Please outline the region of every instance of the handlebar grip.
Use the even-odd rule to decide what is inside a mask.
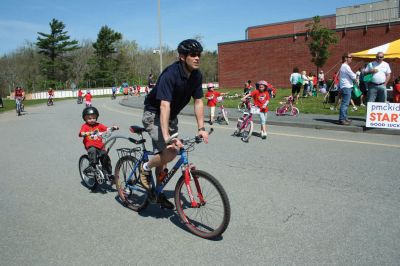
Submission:
[[[171,144],[172,140],[178,137],[179,133],[177,133],[179,132],[175,133],[168,138],[166,142],[166,144]]]

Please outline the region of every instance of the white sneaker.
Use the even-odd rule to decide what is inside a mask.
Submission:
[[[365,104],[361,103],[360,105],[361,107],[365,107]]]
[[[358,108],[354,106],[353,109],[353,111],[357,111],[358,109]]]

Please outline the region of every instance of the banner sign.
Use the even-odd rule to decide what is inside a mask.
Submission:
[[[386,103],[368,102],[367,108],[366,127],[381,128],[396,129],[400,129],[400,103]]]

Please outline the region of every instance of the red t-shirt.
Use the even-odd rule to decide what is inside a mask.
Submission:
[[[104,144],[102,138],[100,137],[96,137],[95,139],[90,136],[85,136],[83,139],[83,143],[86,149],[87,149],[92,146],[97,148],[102,149],[104,148]],[[105,125],[98,123],[93,124],[95,125],[90,125],[86,123],[84,123],[81,127],[79,134],[80,138],[82,136],[81,133],[84,132],[93,132],[97,130],[98,132],[102,132],[107,131],[107,127]]]
[[[78,97],[82,97],[83,93],[80,89],[78,92]]]
[[[260,112],[268,112],[268,106],[265,108],[263,108],[263,106],[266,102],[270,100],[270,98],[269,94],[266,90],[262,92],[257,89],[258,90],[255,90],[250,94],[252,97],[254,101],[254,105],[260,108]]]
[[[51,97],[52,96],[54,95],[54,91],[53,90],[49,90],[48,93]]]
[[[92,95],[87,93],[85,96],[85,100],[87,101],[91,101],[92,97]]]
[[[218,97],[222,94],[216,91],[208,91],[205,95],[206,98],[208,99],[207,106],[211,107],[215,107],[217,103],[217,97]]]
[[[400,94],[400,84],[396,84],[395,83],[393,92],[396,94]]]
[[[22,97],[23,95],[23,91],[21,90],[16,90],[15,93],[15,97]]]

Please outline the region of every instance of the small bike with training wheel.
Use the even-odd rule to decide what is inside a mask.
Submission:
[[[77,104],[82,104],[83,102],[83,97],[82,96],[78,96],[77,100]]]
[[[300,112],[298,108],[296,107],[295,106],[294,101],[292,96],[289,96],[286,102],[281,102],[282,106],[278,107],[276,110],[276,115],[279,116],[287,115],[292,116],[297,116]]]
[[[129,138],[130,142],[142,146],[132,149],[125,155],[120,158],[117,162],[115,170],[115,181],[119,196],[124,205],[133,210],[138,212],[146,208],[149,203],[156,203],[158,197],[176,172],[181,168],[182,174],[175,187],[174,194],[175,204],[178,215],[185,226],[189,231],[198,236],[203,238],[210,239],[218,237],[227,229],[230,219],[230,206],[228,197],[224,189],[218,180],[207,172],[199,170],[192,164],[188,161],[188,153],[194,150],[194,145],[202,142],[202,138],[198,136],[181,140],[184,147],[179,150],[178,155],[181,157],[169,172],[166,168],[165,176],[157,187],[152,177],[150,194],[140,181],[141,165],[148,160],[149,156],[155,154],[146,149],[145,144],[146,140],[143,137],[144,128],[137,126],[131,126],[130,131],[138,135],[140,140]],[[168,143],[173,139],[177,137],[177,132],[166,142]]]
[[[220,124],[224,122],[227,125],[229,125],[228,115],[228,111],[224,108],[223,101],[223,96],[218,96],[217,98],[217,102],[221,104],[220,105],[217,117],[216,118],[216,122]]]
[[[259,113],[259,108],[251,104],[250,99],[246,99],[243,103],[244,103],[245,109],[243,109],[242,114],[242,115],[238,120],[236,128],[233,134],[235,136],[240,136],[242,141],[247,143],[252,135],[254,123],[253,120],[253,114]]]
[[[16,100],[16,111],[18,116],[20,116],[23,111],[23,108],[22,97],[17,97]]]
[[[49,97],[47,102],[47,106],[51,106],[54,105],[53,98],[51,97]]]
[[[86,187],[93,191],[98,187],[96,186],[106,183],[110,186],[114,180],[112,176],[106,173],[101,164],[99,158],[97,158],[97,163],[94,169],[90,164],[88,154],[85,154],[80,157],[79,162],[79,168],[80,176],[83,182]],[[96,137],[101,138],[105,140],[109,138],[115,129],[113,128],[108,128],[107,131],[101,132],[96,131],[91,134],[91,137],[95,138]],[[115,142],[115,138],[112,143],[108,147],[106,150],[106,154],[108,154],[111,148]]]

